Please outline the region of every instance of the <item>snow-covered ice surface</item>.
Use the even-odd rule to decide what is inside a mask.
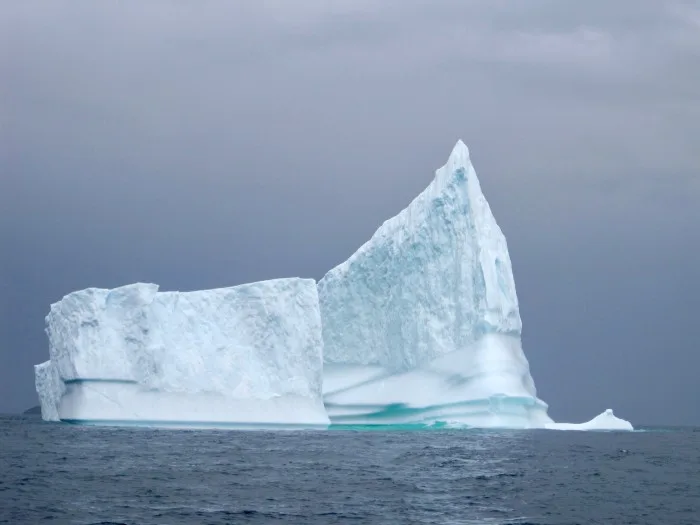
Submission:
[[[483,194],[466,146],[460,140],[429,186],[400,213],[383,224],[370,239],[346,261],[328,272],[318,285],[324,337],[324,400],[333,424],[399,424],[444,421],[476,427],[541,428],[553,423],[547,414],[547,404],[537,398],[535,386],[521,344],[521,322],[512,269],[506,241]]]
[[[70,294],[52,306],[45,323],[50,345],[50,361],[36,366],[36,383],[44,419],[92,424],[144,424],[165,426],[296,425],[327,425],[329,421],[322,403],[322,336],[316,284],[311,279],[277,279],[221,289],[191,292],[159,292],[156,284],[135,284],[111,290],[89,289]]]

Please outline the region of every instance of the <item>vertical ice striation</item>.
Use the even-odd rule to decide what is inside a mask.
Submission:
[[[458,141],[445,165],[436,172],[433,182],[404,210],[384,223],[364,245],[346,261],[327,273],[318,285],[323,327],[325,371],[324,390],[327,407],[333,422],[404,421],[451,418],[479,426],[540,426],[548,421],[545,404],[539,400],[520,344],[521,322],[507,243],[483,194],[465,143]]]

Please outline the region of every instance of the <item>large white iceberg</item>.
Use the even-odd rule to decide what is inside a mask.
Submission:
[[[465,143],[458,141],[445,165],[436,172],[433,182],[404,210],[384,223],[368,241],[346,261],[330,271],[318,284],[324,337],[324,397],[331,421],[336,424],[371,424],[426,423],[442,421],[479,427],[540,428],[552,423],[545,403],[537,398],[535,386],[521,344],[521,321],[510,259],[505,238],[483,194]]]
[[[89,289],[70,294],[52,306],[46,320],[50,346],[50,361],[35,366],[36,385],[44,419],[93,424],[145,424],[161,426],[300,426],[417,424],[447,423],[453,426],[593,430],[632,430],[631,424],[614,416],[610,410],[583,424],[554,423],[547,414],[548,405],[539,399],[521,344],[522,325],[507,243],[483,194],[466,146],[460,140],[429,186],[401,213],[385,222],[358,251],[316,283],[309,279],[280,279],[215,290],[191,292],[159,292],[157,285],[137,284],[111,290]]]
[[[158,285],[136,284],[111,290],[89,289],[70,294],[51,307],[45,323],[50,345],[50,361],[35,367],[37,389],[44,419],[90,424],[149,424],[161,426],[211,426],[245,425],[326,426],[329,421],[322,403],[322,337],[316,283],[309,279],[279,279],[220,289],[191,292],[158,292]]]

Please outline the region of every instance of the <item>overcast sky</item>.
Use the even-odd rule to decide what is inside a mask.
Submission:
[[[700,280],[700,1],[391,0],[207,1],[44,2],[0,1],[0,412],[19,411],[37,404],[32,366],[49,358],[43,320],[51,304],[73,290],[92,286],[113,287],[137,281],[157,282],[164,290],[193,290],[286,276],[319,277],[346,258],[427,185],[459,137],[467,143],[485,193],[509,243],[524,325],[524,346],[538,390],[556,420],[586,420],[608,407],[637,424],[700,424],[700,345],[697,334]]]

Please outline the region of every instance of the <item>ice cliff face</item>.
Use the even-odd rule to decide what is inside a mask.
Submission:
[[[486,333],[520,335],[521,323],[510,260],[505,239],[490,210],[470,161],[467,147],[460,140],[455,147],[446,165],[436,172],[434,181],[404,210],[384,223],[367,243],[342,264],[328,272],[318,285],[324,325],[325,359],[328,363],[378,364],[394,369],[410,369],[433,358],[465,347]]]
[[[136,361],[144,358],[149,332],[148,308],[157,294],[158,286],[151,284],[134,284],[111,290],[93,288],[71,293],[53,305],[46,319],[46,331],[49,341],[51,362],[62,380],[135,380],[139,372]]]
[[[318,284],[323,328],[325,369],[325,399],[333,422],[367,422],[368,416],[401,421],[446,415],[482,426],[539,426],[549,421],[545,404],[538,400],[528,364],[520,346],[521,322],[510,259],[505,239],[482,192],[466,146],[460,140],[454,148],[446,165],[437,171],[431,184],[402,212],[385,222],[365,245],[344,262],[329,272]],[[353,412],[348,406],[367,405]]]
[[[51,361],[36,367],[36,382],[44,419],[83,422],[150,422],[185,425],[194,422],[216,426],[226,423],[289,424],[326,424],[328,420],[321,399],[322,369],[322,348],[321,325],[315,281],[306,279],[278,279],[223,289],[182,293],[160,292],[155,284],[135,284],[111,290],[91,289],[73,293],[52,306],[46,319]]]
[[[60,400],[65,392],[65,386],[52,362],[50,360],[35,366],[35,383],[41,407],[42,419],[49,421],[58,421],[60,418],[58,411],[58,407]]]

